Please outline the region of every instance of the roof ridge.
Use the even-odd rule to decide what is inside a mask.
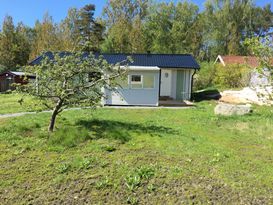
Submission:
[[[178,56],[176,55],[192,56],[192,54],[171,54],[155,53],[98,53],[96,54],[109,55],[170,55],[174,56],[174,55]]]
[[[107,62],[111,64],[119,62],[124,59],[126,59],[127,56],[131,56],[134,60],[136,62],[129,63],[130,65],[134,65],[138,64],[138,66],[150,66],[148,65],[161,67],[180,68],[190,68],[199,69],[200,67],[199,65],[191,54],[162,54],[156,53],[158,54],[142,53],[103,53],[95,52],[92,54],[96,57],[97,57],[101,55]],[[30,62],[31,65],[39,63],[43,57],[44,56],[40,56],[40,58],[36,58],[36,59]],[[71,53],[71,52],[64,51],[62,52],[57,52],[59,56],[67,55]],[[50,58],[55,57],[50,55],[54,52],[46,52],[45,55],[46,55]],[[83,57],[89,56],[89,52],[83,52]]]
[[[247,56],[243,55],[245,56],[239,55],[219,55],[222,57],[255,57],[255,58],[258,56],[251,55]]]
[[[188,56],[192,56],[192,54],[188,53],[183,53],[179,54],[177,53],[173,54],[169,53],[112,53],[108,52],[110,53],[104,52],[106,53],[102,52],[101,53],[99,52],[93,52],[93,54],[111,55],[168,55],[175,56],[173,55],[180,56],[178,55]],[[48,55],[46,54],[62,53],[74,53],[70,51],[45,51],[47,52],[43,52],[43,54]],[[43,55],[39,55],[41,56],[38,56],[31,61],[35,61],[35,60],[40,58]],[[86,53],[90,53],[88,52],[83,52]]]

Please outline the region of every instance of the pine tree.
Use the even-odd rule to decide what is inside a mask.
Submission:
[[[17,65],[18,66],[25,65],[27,62],[29,58],[30,50],[30,45],[28,40],[26,36],[25,35],[24,30],[25,28],[23,24],[19,24],[16,29],[14,25],[13,20],[11,16],[6,16],[3,23],[2,33],[0,33],[0,63],[2,66],[1,70],[16,70]]]
[[[91,51],[95,52],[100,50],[100,45],[103,40],[103,32],[104,28],[102,24],[95,20],[94,15],[95,9],[95,5],[91,4],[84,6],[79,12],[79,18],[76,23],[76,32],[78,32],[78,36],[80,37],[79,42],[79,47],[80,47],[82,51]]]

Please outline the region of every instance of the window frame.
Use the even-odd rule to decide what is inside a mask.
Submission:
[[[155,81],[156,77],[153,73],[153,87],[147,88],[148,87],[144,87],[144,82],[145,74],[128,74],[127,77],[127,87],[118,87],[125,90],[130,89],[134,89],[132,90],[137,89],[135,90],[142,89],[146,89],[148,90],[155,89]],[[132,76],[139,76],[141,77],[141,81],[132,81]],[[135,85],[141,85],[141,87],[131,87]]]
[[[133,84],[143,84],[143,75],[141,74],[131,74],[130,77],[130,83]],[[132,81],[132,77],[134,76],[138,76],[139,77],[140,75],[140,81]]]
[[[130,74],[129,81],[129,85],[130,89],[144,89],[143,86],[143,75],[141,74]],[[140,81],[139,82],[135,81],[132,81],[132,77],[135,76],[140,76]],[[135,85],[141,85],[141,87],[131,87]]]

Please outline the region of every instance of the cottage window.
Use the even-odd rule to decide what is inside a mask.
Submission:
[[[155,78],[154,74],[153,74],[145,73],[147,74],[139,75],[130,75],[130,81],[129,83],[131,88],[134,89],[138,89],[142,88],[147,89],[153,89],[154,87],[155,82]]]
[[[140,75],[131,75],[131,83],[134,84],[142,84],[142,76]]]
[[[142,76],[143,75],[131,75],[131,88],[136,89],[134,88],[138,89],[136,88],[141,88],[143,87]]]
[[[147,74],[143,75],[143,88],[154,88],[154,75],[152,74]]]

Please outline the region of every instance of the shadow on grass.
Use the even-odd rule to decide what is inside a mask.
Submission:
[[[76,123],[76,125],[82,127],[91,131],[93,136],[97,139],[102,138],[106,138],[118,140],[122,142],[123,143],[128,142],[131,138],[131,134],[134,133],[138,133],[143,134],[143,133],[152,135],[161,136],[165,134],[175,134],[177,133],[174,129],[161,126],[150,125],[125,122],[116,121],[108,120],[102,120],[95,119],[91,120],[81,120]]]

